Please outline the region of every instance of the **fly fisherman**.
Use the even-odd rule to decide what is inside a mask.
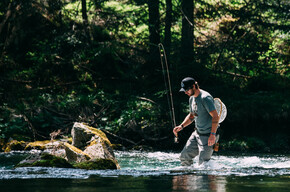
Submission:
[[[173,132],[177,138],[178,132],[195,121],[195,130],[189,138],[180,155],[181,165],[186,166],[193,164],[193,160],[198,154],[198,163],[199,165],[205,161],[209,161],[211,157],[213,152],[213,148],[214,144],[218,141],[219,135],[217,135],[217,130],[219,123],[219,117],[214,105],[214,100],[212,96],[207,92],[199,88],[198,84],[192,77],[187,77],[182,80],[180,92],[184,92],[185,94],[189,96],[189,103],[190,111],[181,124],[173,129]]]

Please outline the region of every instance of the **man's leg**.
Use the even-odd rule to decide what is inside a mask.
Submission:
[[[188,140],[182,151],[180,157],[182,167],[183,166],[190,166],[193,162],[193,158],[197,156],[198,154],[198,147],[196,139],[196,132],[193,132],[189,139]]]
[[[198,145],[199,150],[199,154],[198,163],[199,165],[206,161],[209,161],[210,160],[213,153],[213,146],[208,146],[208,138],[210,137],[206,136],[199,136],[196,138]],[[217,136],[216,141],[217,142],[219,138],[219,136]]]

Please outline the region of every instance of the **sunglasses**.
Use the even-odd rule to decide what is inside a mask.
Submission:
[[[194,87],[192,86],[190,87],[186,89],[185,88],[185,92],[186,92]]]

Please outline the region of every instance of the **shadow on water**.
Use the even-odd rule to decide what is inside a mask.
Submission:
[[[258,192],[289,192],[290,183],[290,158],[287,156],[257,156],[253,155],[249,156],[222,156],[215,155],[207,166],[199,167],[195,166],[185,167],[180,167],[180,163],[178,157],[180,153],[152,152],[117,152],[116,154],[122,170],[86,170],[76,169],[36,167],[32,168],[13,168],[13,164],[18,162],[28,154],[22,153],[0,153],[0,191],[3,192],[62,192],[73,192],[77,191],[86,192],[96,191],[100,192],[104,191],[109,192],[125,191],[132,192],[154,191],[158,192],[167,191],[180,192],[184,191],[237,192],[251,191]]]
[[[223,192],[227,191],[240,192],[250,191],[261,192],[284,192],[289,191],[289,177],[283,176],[276,177],[258,176],[241,177],[235,176],[224,176],[202,175],[175,175],[177,176],[168,175],[166,176],[151,176],[147,177],[142,176],[138,177],[130,176],[106,177],[95,176],[87,179],[20,179],[0,180],[0,184],[1,192],[50,192],[73,192],[75,191],[90,192],[96,191],[101,192],[116,192],[120,191],[135,192],[156,191],[160,192],[165,191],[200,191]]]

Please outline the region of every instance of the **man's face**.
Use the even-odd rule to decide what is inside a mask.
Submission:
[[[190,87],[189,88],[185,90],[185,94],[189,96],[189,97],[194,95],[195,94],[194,87],[194,86]]]

